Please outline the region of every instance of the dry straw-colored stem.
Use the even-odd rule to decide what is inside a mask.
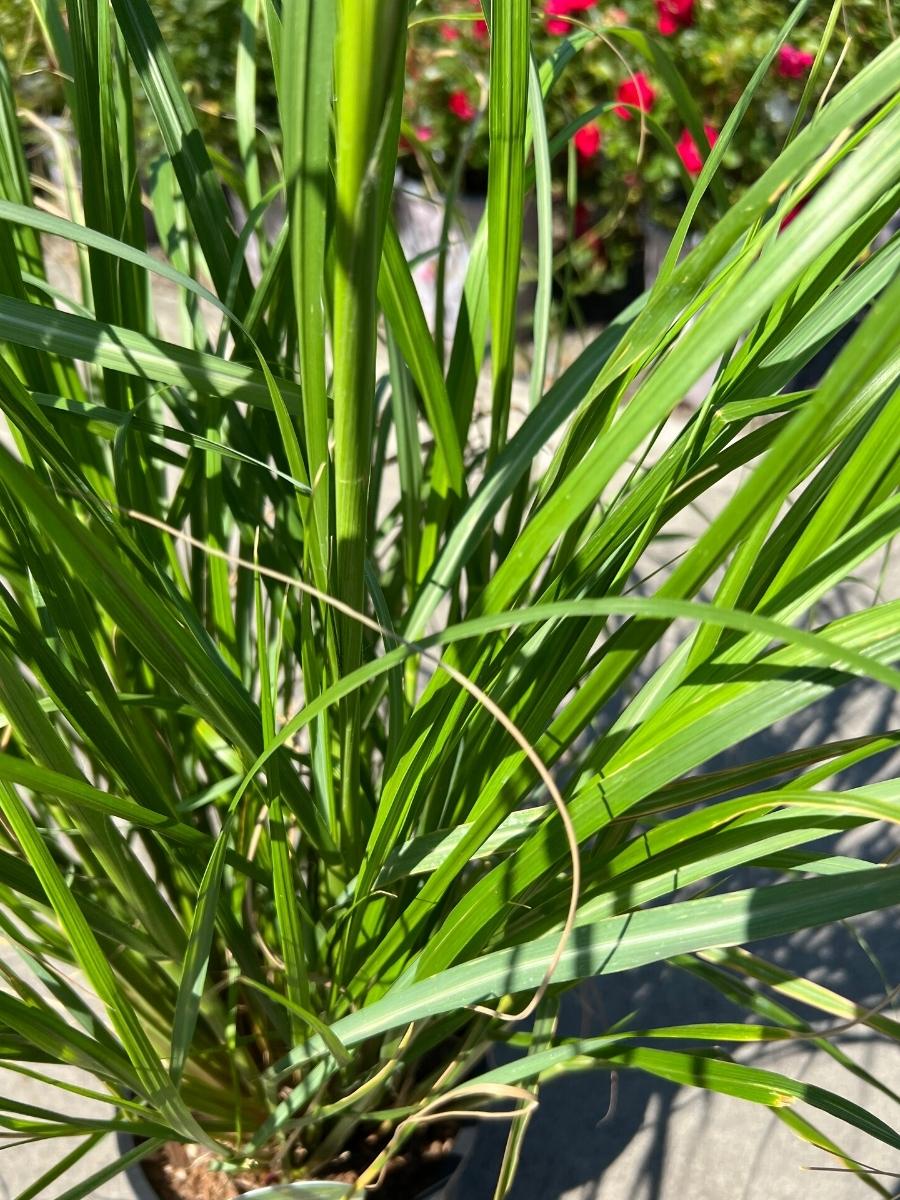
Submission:
[[[524,1088],[502,1084],[482,1084],[473,1083],[462,1085],[426,1104],[417,1112],[404,1119],[396,1128],[386,1148],[366,1170],[361,1173],[354,1188],[354,1192],[380,1187],[391,1157],[413,1126],[452,1120],[510,1121],[526,1117],[538,1106],[538,1098]],[[522,1103],[520,1108],[498,1112],[490,1112],[474,1109],[447,1109],[442,1106],[453,1100],[462,1100],[468,1097],[484,1098],[489,1102],[500,1100],[511,1100]]]

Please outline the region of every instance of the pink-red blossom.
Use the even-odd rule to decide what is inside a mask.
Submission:
[[[698,175],[702,169],[704,161],[693,137],[689,131],[685,129],[676,145],[676,149],[685,168],[690,175]],[[709,146],[713,147],[717,141],[718,132],[712,125],[705,124],[704,129]]]
[[[440,27],[440,36],[444,41],[451,42],[459,40],[460,36],[460,31],[454,23],[450,22],[445,22]]]
[[[580,128],[575,134],[573,139],[577,153],[582,160],[591,160],[599,154],[602,143],[602,136],[600,128],[595,124],[588,124]]]
[[[620,103],[614,110],[617,116],[624,120],[630,120],[632,115],[628,106],[632,106],[645,113],[652,111],[656,100],[656,93],[647,76],[644,72],[638,72],[622,83],[617,87],[616,98]]]
[[[656,5],[658,17],[657,27],[662,36],[672,36],[693,23],[694,0],[656,0]]]
[[[477,114],[477,109],[465,91],[457,90],[450,94],[448,101],[448,110],[459,119],[466,122],[472,121]]]
[[[778,74],[784,78],[794,79],[802,77],[808,72],[814,61],[814,55],[791,45],[783,45],[778,52],[777,68]]]
[[[426,124],[421,124],[414,127],[411,132],[411,137],[401,134],[398,141],[398,151],[402,153],[411,154],[418,148],[430,142],[434,132],[432,127]]]
[[[477,19],[473,24],[473,33],[476,39],[483,41],[489,39],[489,29],[487,23],[484,19]]]
[[[544,12],[547,18],[546,27],[548,32],[555,35],[565,35],[573,29],[570,22],[559,18],[589,9],[596,0],[546,0]]]
[[[787,228],[803,210],[809,202],[811,195],[807,195],[798,202],[782,219],[779,227],[781,231]]]

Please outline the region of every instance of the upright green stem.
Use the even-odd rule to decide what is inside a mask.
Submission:
[[[334,43],[337,0],[284,0],[282,55],[288,54],[292,67],[282,75],[281,95],[285,177],[289,196],[291,274],[297,325],[304,439],[312,496],[300,502],[304,531],[305,561],[318,588],[329,590],[330,514],[329,427],[326,358],[326,304],[325,273],[328,214]],[[336,838],[338,828],[332,760],[332,716],[325,711],[316,720],[311,731],[314,789],[327,817],[330,834]],[[339,675],[332,614],[326,610],[320,612],[324,627],[325,663],[320,665],[320,649],[308,632],[302,650],[304,684],[311,699]]]
[[[526,134],[527,92],[530,45],[530,8],[528,0],[495,0],[491,7],[491,64],[489,110],[488,234],[490,310],[492,329],[492,418],[490,457],[494,458],[506,441],[515,358],[517,303],[524,209],[524,157]]]
[[[313,493],[309,523],[309,556],[317,586],[327,587],[329,508],[328,433],[324,288],[333,49],[336,0],[287,0],[284,6],[283,46],[290,52],[294,68],[285,74],[282,89],[282,123],[284,134],[284,162],[291,217],[290,230],[291,272],[297,321],[304,431],[308,470]]]
[[[374,373],[378,314],[377,288],[383,233],[392,184],[400,115],[407,11],[407,0],[340,0],[336,56],[336,188],[334,308],[334,438],[336,555],[332,588],[341,599],[361,610],[365,601],[364,574],[368,492],[373,426]],[[359,796],[358,767],[360,728],[358,697],[354,695],[343,706],[341,737],[341,821],[348,849],[358,852],[363,840]],[[361,626],[346,618],[338,626],[342,673],[351,672],[360,663],[362,644]]]

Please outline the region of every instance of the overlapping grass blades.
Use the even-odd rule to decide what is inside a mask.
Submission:
[[[805,1003],[896,1039],[897,1022],[755,958],[743,944],[900,903],[900,868],[832,854],[825,838],[877,822],[900,823],[898,781],[850,790],[833,782],[842,770],[897,748],[895,728],[710,770],[714,757],[858,680],[897,691],[900,642],[896,596],[822,619],[816,606],[884,555],[900,530],[900,240],[886,230],[900,198],[899,46],[894,44],[797,127],[753,188],[730,205],[724,172],[730,124],[699,177],[659,281],[544,385],[552,280],[551,157],[540,105],[591,32],[575,30],[548,62],[532,62],[527,4],[496,0],[490,10],[488,213],[475,234],[457,323],[447,347],[434,344],[391,211],[409,12],[403,0],[244,2],[237,91],[240,170],[211,160],[146,0],[69,1],[66,20],[46,25],[66,64],[82,186],[65,220],[34,199],[8,77],[0,70],[0,400],[9,433],[0,449],[0,926],[12,950],[0,969],[0,1063],[43,1079],[61,1062],[88,1069],[119,1107],[115,1122],[81,1122],[0,1099],[0,1125],[18,1137],[85,1136],[59,1173],[114,1127],[148,1136],[131,1160],[169,1138],[200,1141],[221,1158],[270,1165],[290,1145],[306,1150],[297,1173],[314,1179],[367,1122],[413,1117],[459,1081],[489,1041],[515,1031],[484,1007],[521,1008],[565,942],[525,1058],[482,1075],[479,1084],[531,1087],[559,1070],[639,1070],[783,1110],[797,1134],[839,1153],[793,1106],[806,1103],[897,1149],[893,1128],[837,1094],[708,1055],[701,1043],[784,1039],[809,1032],[791,1006]],[[668,958],[717,986],[763,1023],[623,1030],[576,1044],[557,1038],[552,1014],[563,990],[581,979]],[[481,703],[436,665],[438,656],[475,682],[559,773],[582,852],[583,889],[570,928],[571,849],[525,755]],[[540,219],[539,281],[528,417],[513,429],[522,218],[533,187]],[[692,129],[700,118],[659,40],[616,26],[606,34],[655,66]],[[145,170],[129,119],[132,76],[148,97],[168,158]],[[253,55],[270,54],[278,88],[278,138],[258,137]],[[42,258],[49,239],[86,248],[90,266],[81,291],[57,279]],[[857,326],[815,387],[794,382],[825,343]],[[154,300],[160,280],[179,291],[177,329],[159,329]],[[695,532],[663,574],[654,555],[680,520]],[[678,257],[701,203],[717,216],[691,253]],[[148,250],[138,201],[143,188],[164,247]],[[95,1009],[65,976],[74,967],[94,991]],[[104,1171],[66,1194],[77,1200],[110,1176]],[[284,221],[273,237],[265,214],[283,202]],[[490,401],[475,398],[487,352]],[[714,516],[699,519],[692,506],[716,494]],[[743,120],[764,63],[731,120]]]

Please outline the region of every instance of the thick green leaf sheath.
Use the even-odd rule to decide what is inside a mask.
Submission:
[[[489,102],[488,238],[490,309],[492,328],[492,404],[491,453],[496,454],[506,439],[515,358],[517,301],[524,209],[525,148],[530,39],[529,34],[530,6],[527,0],[493,0],[491,30],[491,84]]]
[[[377,291],[382,242],[396,154],[401,76],[406,32],[407,6],[405,0],[342,0],[336,46],[336,204],[334,246],[334,445],[336,554],[333,581],[335,595],[359,610],[365,603],[364,569],[369,475],[371,466],[375,356],[378,314]],[[358,793],[360,727],[358,703],[351,699],[342,713],[341,816],[350,845],[358,848],[362,839]],[[341,620],[339,644],[342,671],[352,671],[361,659],[362,635],[358,622]]]
[[[304,562],[313,581],[322,591],[329,591],[331,496],[332,490],[326,362],[326,247],[332,186],[330,159],[336,0],[287,0],[283,8],[282,55],[291,68],[283,72],[280,99],[284,145],[284,168],[290,214],[288,230],[302,397],[302,420],[308,474],[312,491],[312,500],[300,503],[304,529]],[[332,612],[321,608],[325,654],[321,653],[307,622],[302,655],[305,689],[310,696],[337,673],[334,620]],[[324,714],[312,732],[316,790],[333,833],[337,827],[331,717]],[[300,1000],[295,988],[291,998]]]

